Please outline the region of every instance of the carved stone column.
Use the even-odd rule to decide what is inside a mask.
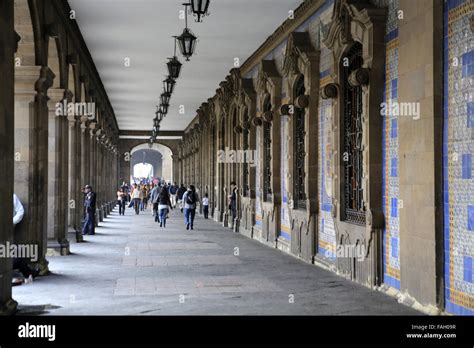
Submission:
[[[71,100],[71,93],[63,89],[49,89],[48,94],[49,125],[48,164],[48,198],[47,203],[48,209],[48,252],[54,255],[69,255],[69,243],[66,237],[67,232],[68,194],[68,175],[67,171],[68,155],[68,127],[67,115],[57,114],[58,103]]]

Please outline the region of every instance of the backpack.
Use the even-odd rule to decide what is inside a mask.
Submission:
[[[186,202],[188,205],[192,205],[195,204],[196,200],[194,192],[192,192],[188,194],[186,198]]]

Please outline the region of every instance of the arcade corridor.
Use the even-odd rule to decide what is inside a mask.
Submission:
[[[474,317],[474,0],[0,0],[0,315],[51,314],[243,314],[420,315]],[[172,210],[166,231],[153,222],[150,207],[163,214],[178,197],[189,215],[196,213],[196,230],[186,231],[180,210]],[[129,201],[150,206],[138,216],[130,208],[120,217],[117,204],[127,205]],[[202,219],[205,205],[210,220]],[[26,253],[13,255],[9,249]]]
[[[377,291],[373,291],[342,278],[329,271],[303,263],[277,250],[269,248],[233,232],[212,221],[198,217],[194,231],[185,231],[182,215],[178,210],[173,210],[167,223],[167,228],[163,229],[154,223],[150,213],[135,215],[130,208],[124,216],[119,216],[116,209],[106,218],[95,236],[85,236],[86,242],[71,245],[72,254],[68,257],[54,257],[49,259],[51,275],[39,278],[31,284],[27,284],[13,289],[14,298],[19,302],[19,315],[43,314],[58,315],[306,315],[416,315],[420,313],[404,305],[397,303],[396,299]]]

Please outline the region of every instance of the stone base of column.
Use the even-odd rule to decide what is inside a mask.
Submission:
[[[47,247],[47,252],[46,256],[65,256],[70,254],[70,247],[69,243],[67,239],[62,239],[64,240],[48,240]]]
[[[226,211],[223,215],[222,222],[223,227],[229,227],[229,215]]]
[[[14,300],[11,298],[10,298],[4,302],[5,303],[0,304],[0,316],[9,316],[14,314],[17,310],[18,303]]]
[[[100,210],[98,209],[96,209],[95,220],[95,227],[98,227],[99,225],[99,216]]]
[[[99,222],[103,222],[104,217],[103,212],[103,211],[102,207],[98,209],[98,216]]]
[[[49,272],[49,262],[44,258],[35,263],[32,263],[32,266],[37,266],[39,270],[39,276],[44,276],[48,274]]]
[[[73,228],[69,228],[68,231],[68,240],[73,241],[74,241],[77,243],[79,243],[84,242],[84,241],[81,230],[76,230]]]
[[[223,218],[222,220],[222,213],[217,209],[215,209],[213,218],[214,220],[214,221],[218,222],[222,222]]]
[[[240,225],[240,221],[237,217],[234,221],[233,226],[233,230],[235,233],[239,233]]]
[[[107,208],[106,204],[104,204],[101,209],[103,213],[103,219],[107,218],[108,215]]]

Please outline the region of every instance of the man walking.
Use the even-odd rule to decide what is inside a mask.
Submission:
[[[232,219],[232,227],[234,227],[235,220],[237,215],[237,188],[236,184],[233,180],[230,184],[231,188],[231,193],[229,196],[229,209],[231,213]]]
[[[176,207],[176,197],[178,189],[179,188],[176,182],[175,183],[170,185],[169,190],[170,197],[171,203],[171,207],[174,208]]]
[[[183,196],[186,191],[187,191],[184,185],[185,184],[181,184],[181,185],[177,191],[177,195],[178,203],[179,203],[181,212],[183,212],[184,203],[183,200]]]
[[[95,223],[96,201],[96,193],[92,189],[91,185],[87,185],[81,190],[85,195],[84,206],[85,212],[85,216],[84,225],[82,231],[82,235],[95,235]]]
[[[198,198],[194,185],[190,185],[188,190],[184,193],[183,198],[185,218],[186,229],[189,230],[189,229],[193,230],[193,227],[195,215],[196,205],[198,201]]]

